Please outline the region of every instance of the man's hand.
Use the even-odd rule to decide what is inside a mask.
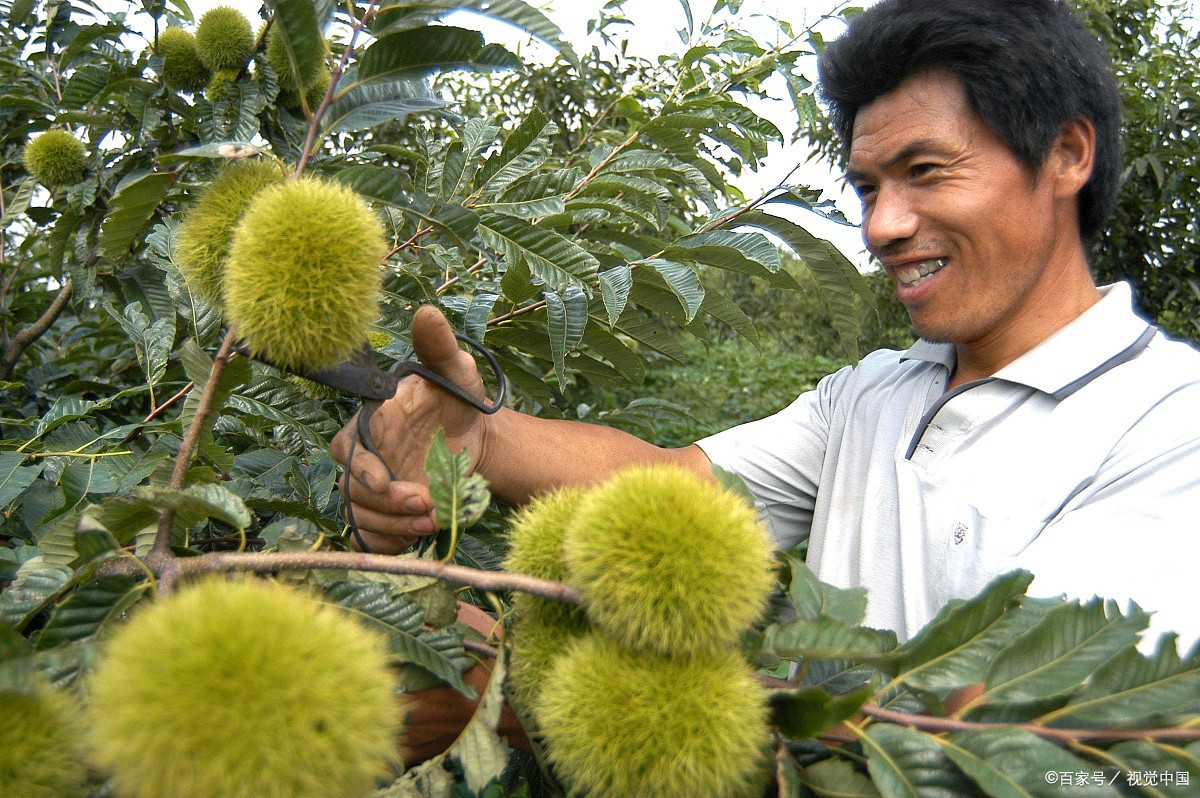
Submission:
[[[396,477],[390,480],[385,464],[357,443],[351,465],[344,473],[341,488],[351,499],[355,521],[367,545],[375,552],[396,553],[410,546],[419,536],[431,534],[436,528],[424,464],[433,437],[439,428],[445,428],[449,450],[456,452],[466,447],[473,460],[478,463],[483,448],[485,415],[415,374],[401,381],[393,397],[382,404],[371,417],[370,427],[375,444]],[[485,396],[483,384],[472,356],[459,348],[450,324],[436,308],[426,305],[418,310],[412,321],[412,345],[419,360],[481,399]],[[331,455],[344,465],[356,434],[357,416],[336,435],[331,445]]]

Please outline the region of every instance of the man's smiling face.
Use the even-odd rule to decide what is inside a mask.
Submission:
[[[919,335],[929,339],[970,345],[1005,336],[1006,330],[1051,313],[1056,301],[1053,263],[1066,250],[1062,210],[1053,180],[1044,179],[1013,155],[999,137],[972,111],[959,80],[947,72],[933,71],[914,75],[894,90],[860,109],[855,119],[847,176],[863,203],[862,238],[890,275]]]

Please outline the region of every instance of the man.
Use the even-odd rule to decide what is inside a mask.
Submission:
[[[876,352],[835,374],[773,417],[725,431],[683,449],[662,449],[611,428],[525,416],[509,410],[484,417],[424,381],[410,380],[373,416],[372,431],[398,479],[390,482],[381,462],[359,450],[350,475],[357,518],[372,549],[394,552],[435,527],[421,468],[431,434],[445,426],[452,450],[465,447],[498,496],[515,503],[562,484],[593,482],[632,462],[673,462],[706,474],[714,462],[744,477],[781,549],[809,537],[809,563],[825,582],[869,589],[868,623],[909,637],[952,598],[972,596],[996,575],[1021,566],[1034,572],[1034,594],[1131,598],[1155,612],[1155,629],[1196,637],[1200,587],[1167,564],[1200,560],[1200,414],[1200,354],[1163,336],[1132,312],[1129,286],[1096,287],[1090,275],[1085,247],[1110,212],[1120,173],[1119,102],[1109,63],[1097,40],[1056,0],[885,0],[859,16],[821,58],[821,85],[842,141],[848,144],[848,178],[863,201],[863,240],[892,278],[922,340],[906,353]],[[414,345],[422,361],[479,394],[483,389],[471,357],[459,350],[443,317],[426,307],[413,320]],[[345,458],[353,424],[334,440],[334,456]]]

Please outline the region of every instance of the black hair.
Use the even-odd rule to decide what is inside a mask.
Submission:
[[[819,84],[835,131],[848,152],[856,114],[865,105],[899,87],[906,79],[930,70],[946,70],[960,80],[971,108],[1022,162],[1036,172],[1042,167],[1062,124],[1085,116],[1096,130],[1095,161],[1091,177],[1078,196],[1080,231],[1088,240],[1098,232],[1114,208],[1121,172],[1120,96],[1108,54],[1097,38],[1062,0],[882,0],[852,20],[847,31],[824,49],[819,60]]]

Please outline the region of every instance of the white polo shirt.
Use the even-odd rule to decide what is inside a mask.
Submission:
[[[945,391],[955,360],[953,345],[919,342],[906,352],[878,351],[828,377],[778,414],[722,432],[697,442],[713,462],[744,477],[781,549],[787,549],[809,536],[808,563],[822,580],[841,587],[868,588],[868,625],[896,630],[902,641],[916,632],[950,599],[974,596],[996,575],[1021,567],[1036,574],[1030,595],[1131,599],[1154,613],[1152,631],[1178,631],[1185,647],[1200,635],[1200,495],[1200,352],[1164,336],[1134,314],[1128,284],[1102,287],[1103,298],[1078,319],[992,377]]]

